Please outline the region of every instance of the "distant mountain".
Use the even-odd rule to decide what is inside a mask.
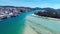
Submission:
[[[30,7],[24,7],[12,6],[0,6],[0,7],[4,7],[4,8],[8,7],[13,8],[23,8],[30,9]]]
[[[5,7],[3,8],[10,7],[15,8],[15,6],[0,6],[1,7]]]

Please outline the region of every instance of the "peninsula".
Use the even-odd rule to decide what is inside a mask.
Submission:
[[[50,8],[40,8],[44,11],[40,11],[36,13],[35,14],[35,15],[47,17],[56,18],[60,19],[60,9],[56,9]]]

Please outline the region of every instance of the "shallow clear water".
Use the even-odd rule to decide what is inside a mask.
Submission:
[[[28,12],[19,14],[18,16],[6,19],[0,22],[0,34],[24,34],[24,31],[26,27],[26,25],[30,27],[32,30],[36,32],[36,34],[52,34],[50,33],[55,34],[60,34],[60,21],[50,20],[52,19],[47,19],[42,17],[30,15],[32,14],[37,11],[32,11],[34,12]],[[29,33],[32,34],[34,32]],[[30,31],[30,30],[29,29],[29,31]],[[28,31],[27,32],[28,34]]]
[[[36,16],[30,15],[26,17],[26,23],[30,25],[27,26],[29,26],[38,34],[60,34],[60,21],[58,21],[51,19],[45,18],[40,16]]]

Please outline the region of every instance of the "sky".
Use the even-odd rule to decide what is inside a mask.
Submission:
[[[56,8],[60,8],[60,0],[0,0],[0,5],[3,6],[7,6],[5,5],[12,6],[18,6],[31,7],[37,7],[44,8],[48,7],[58,9]]]

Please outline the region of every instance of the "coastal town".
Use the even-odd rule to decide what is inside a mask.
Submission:
[[[0,20],[12,17],[14,17],[21,13],[28,12],[36,10],[40,10],[36,12],[38,13],[35,13],[36,15],[49,17],[56,18],[60,18],[60,9],[47,8],[41,8],[37,7],[33,8],[27,7],[21,7],[9,6],[0,6]],[[44,11],[39,11],[42,10]]]
[[[7,18],[14,17],[18,15],[19,13],[26,12],[32,10],[30,8],[20,7],[8,6],[0,6],[0,20]]]

